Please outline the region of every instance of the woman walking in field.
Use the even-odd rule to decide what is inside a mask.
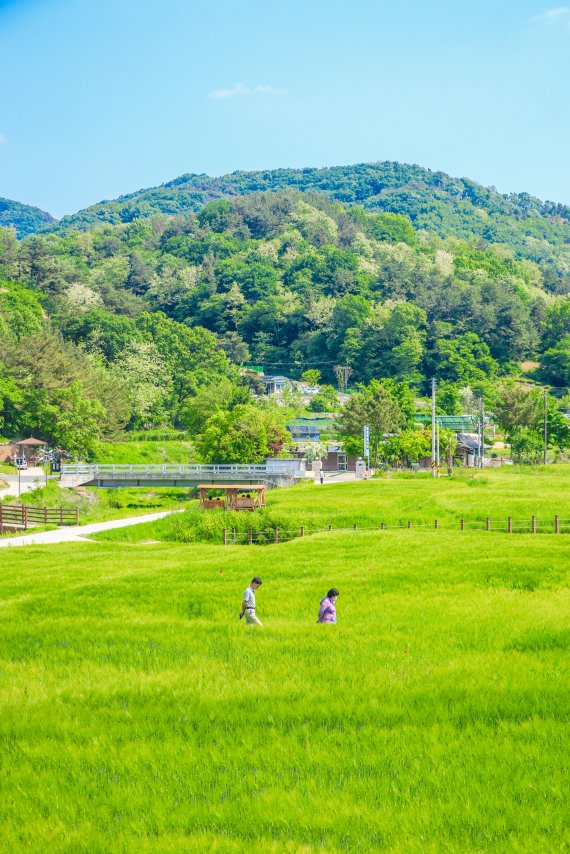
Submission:
[[[340,592],[335,588],[328,591],[327,596],[321,600],[317,623],[337,623],[336,604],[336,600]]]

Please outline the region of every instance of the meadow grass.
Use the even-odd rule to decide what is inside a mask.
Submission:
[[[244,851],[275,852],[413,852],[564,851],[570,844],[567,816],[568,748],[569,546],[567,537],[489,536],[481,532],[413,531],[366,532],[354,537],[333,532],[266,548],[98,543],[7,550],[0,557],[0,821],[3,851],[105,852]],[[243,589],[255,572],[265,580],[257,599],[265,630],[251,632],[237,618]],[[332,584],[340,588],[338,626],[315,625],[318,602]]]
[[[80,525],[178,508],[187,504],[191,493],[188,489],[172,487],[104,489],[80,487],[76,489],[62,489],[57,481],[50,480],[46,486],[41,486],[12,500],[12,502],[35,507],[78,509]]]
[[[141,440],[132,440],[121,442],[101,442],[94,457],[94,462],[116,464],[135,464],[190,463],[195,460],[195,453],[193,443],[187,440],[177,439],[173,440],[165,439],[158,440],[154,439],[149,441]]]
[[[264,543],[273,541],[273,530],[278,527],[283,537],[299,535],[301,527],[308,533],[329,528],[379,528],[382,522],[389,526],[406,526],[409,520],[416,526],[434,527],[435,518],[442,528],[459,529],[462,517],[467,527],[484,527],[486,518],[490,517],[492,530],[507,530],[507,516],[512,516],[514,529],[528,529],[533,515],[539,520],[538,531],[552,531],[555,513],[562,519],[561,531],[570,531],[570,507],[568,496],[570,465],[518,469],[512,467],[464,476],[434,480],[420,475],[405,477],[395,475],[364,482],[328,483],[323,486],[307,480],[292,488],[271,490],[267,494],[267,507],[264,511],[229,513],[199,510],[197,501],[190,502],[185,512],[151,525],[106,532],[97,537],[122,542],[138,542],[151,538],[167,541],[190,542],[198,541],[222,543],[223,529],[238,531],[237,542],[247,542],[247,531],[252,528],[256,541]]]

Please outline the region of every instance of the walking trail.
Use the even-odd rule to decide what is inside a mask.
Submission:
[[[0,548],[7,547],[30,545],[45,545],[61,543],[92,542],[87,537],[93,533],[155,521],[176,512],[182,512],[176,509],[162,512],[84,525],[62,528],[56,530],[27,534],[20,536],[4,538],[0,537]]]

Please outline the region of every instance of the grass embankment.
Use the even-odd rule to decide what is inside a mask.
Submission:
[[[512,467],[486,472],[467,477],[434,480],[420,475],[408,477],[395,475],[369,481],[319,485],[307,482],[292,488],[272,490],[267,495],[267,507],[264,511],[231,513],[201,511],[193,501],[185,513],[145,526],[108,532],[98,537],[128,542],[139,542],[149,539],[184,542],[201,541],[221,543],[223,528],[238,531],[238,541],[246,542],[248,529],[253,530],[256,541],[272,541],[274,528],[278,528],[282,537],[297,536],[303,526],[307,533],[332,527],[337,528],[379,528],[382,521],[388,526],[406,526],[410,519],[414,526],[424,525],[433,529],[435,519],[445,528],[459,529],[461,518],[465,519],[466,527],[484,525],[487,516],[492,520],[492,528],[505,530],[509,514],[515,529],[523,523],[528,526],[533,515],[548,524],[548,530],[552,530],[555,513],[567,521],[560,526],[563,531],[570,529],[570,508],[568,498],[570,465],[517,469]]]
[[[354,539],[335,532],[264,549],[241,550],[205,545],[122,546],[108,543],[11,550],[0,572],[0,671],[3,689],[0,693],[0,820],[5,851],[68,852],[116,851],[321,852],[452,852],[561,851],[570,843],[567,821],[568,741],[569,555],[567,537],[530,537],[493,537],[469,530],[462,536],[444,530],[431,535],[414,531],[374,532]],[[243,588],[255,572],[265,579],[257,600],[265,631],[250,633],[237,618]],[[340,588],[338,626],[315,626],[318,601],[332,584]]]
[[[195,450],[192,442],[187,439],[167,439],[156,438],[149,440],[130,440],[122,442],[111,442],[101,443],[96,453],[93,461],[98,463],[121,464],[137,464],[190,463],[195,461]]]
[[[11,502],[32,506],[55,508],[79,509],[79,524],[85,524],[150,513],[176,508],[188,501],[189,490],[180,488],[154,488],[150,489],[130,488],[107,490],[103,489],[79,487],[73,490],[60,488],[57,481],[50,481],[47,485],[23,494]]]

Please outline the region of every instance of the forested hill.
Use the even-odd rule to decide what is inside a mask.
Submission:
[[[553,278],[570,270],[570,207],[541,201],[525,193],[504,195],[464,178],[460,179],[419,167],[395,162],[384,162],[321,169],[282,169],[260,172],[238,172],[218,178],[188,174],[155,188],[141,190],[113,201],[101,202],[62,220],[51,227],[60,233],[89,229],[101,223],[119,224],[158,213],[178,215],[197,211],[210,201],[262,191],[292,189],[325,193],[329,199],[348,205],[358,205],[376,212],[391,212],[406,215],[417,229],[425,229],[443,237],[452,236],[466,239],[477,237],[491,243],[508,245],[518,257],[531,259],[540,264],[544,272]]]
[[[252,399],[239,367],[251,363],[298,379],[308,368],[320,371],[323,382],[334,383],[337,364],[351,368],[351,383],[402,383],[420,393],[428,391],[430,376],[454,394],[467,386],[487,394],[524,359],[535,358],[541,363],[541,378],[557,387],[570,385],[570,300],[562,277],[549,280],[534,261],[517,259],[510,250],[415,229],[407,217],[329,202],[322,194],[287,190],[238,196],[209,203],[194,215],[156,216],[64,234],[44,233],[17,240],[12,229],[0,228],[0,431],[7,435],[32,433],[87,454],[92,438],[122,427],[185,426],[197,432],[205,425],[201,413]]]
[[[21,238],[38,231],[47,225],[55,222],[54,218],[48,213],[36,207],[26,205],[19,202],[0,197],[0,227],[7,227],[11,226],[15,228],[17,236]]]

